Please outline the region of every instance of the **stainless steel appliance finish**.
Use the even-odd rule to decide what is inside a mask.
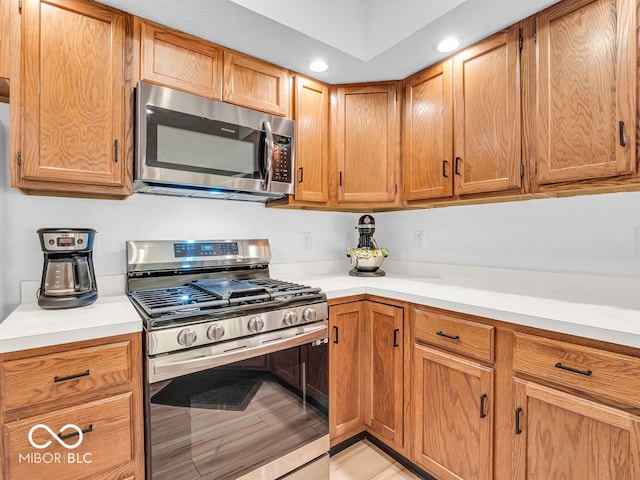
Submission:
[[[136,158],[134,192],[266,202],[294,192],[293,173],[295,169],[295,130],[294,121],[160,86],[139,82],[137,89]]]
[[[98,299],[98,294],[92,260],[92,253],[95,230],[91,229],[74,229],[45,228],[37,230],[44,255],[44,263],[41,284],[38,294],[38,304],[43,308],[51,309],[80,307],[94,303]]]
[[[267,240],[127,241],[127,289],[130,299],[141,315],[145,329],[145,395],[147,480],[257,479],[280,478],[308,464],[309,471],[323,471],[329,446],[328,427],[328,312],[325,295],[317,288],[269,278],[270,247]]]

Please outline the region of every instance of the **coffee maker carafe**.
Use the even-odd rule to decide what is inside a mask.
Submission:
[[[73,308],[92,304],[97,300],[98,295],[92,258],[93,245],[95,230],[82,228],[70,229],[44,228],[37,231],[44,255],[44,263],[41,284],[38,294],[38,305],[43,308],[50,309]]]

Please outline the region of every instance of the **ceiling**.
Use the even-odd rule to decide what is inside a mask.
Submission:
[[[442,38],[453,35],[461,38],[463,48],[554,3],[559,0],[381,0],[186,0],[179,2],[172,0],[100,0],[105,4],[210,41],[330,83],[347,83],[401,79],[449,55],[437,52],[433,46]],[[308,72],[308,63],[322,57],[330,66],[325,73]]]

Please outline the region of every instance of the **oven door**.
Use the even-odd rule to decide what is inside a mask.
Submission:
[[[179,353],[175,358],[148,359],[147,373],[156,371],[163,379],[146,384],[147,479],[152,480],[277,479],[313,461],[324,471],[329,444],[328,425],[328,346],[326,321],[313,325],[294,328],[247,338],[254,345],[237,347],[228,344],[230,351],[211,355],[212,346]]]

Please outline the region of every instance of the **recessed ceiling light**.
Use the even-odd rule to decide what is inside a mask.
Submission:
[[[452,36],[444,39],[439,42],[435,45],[435,49],[439,52],[443,53],[447,53],[453,51],[458,48],[461,44],[461,39],[458,37]]]
[[[315,60],[308,64],[309,71],[310,70],[317,73],[325,72],[328,68],[328,64],[325,61],[321,60]]]

